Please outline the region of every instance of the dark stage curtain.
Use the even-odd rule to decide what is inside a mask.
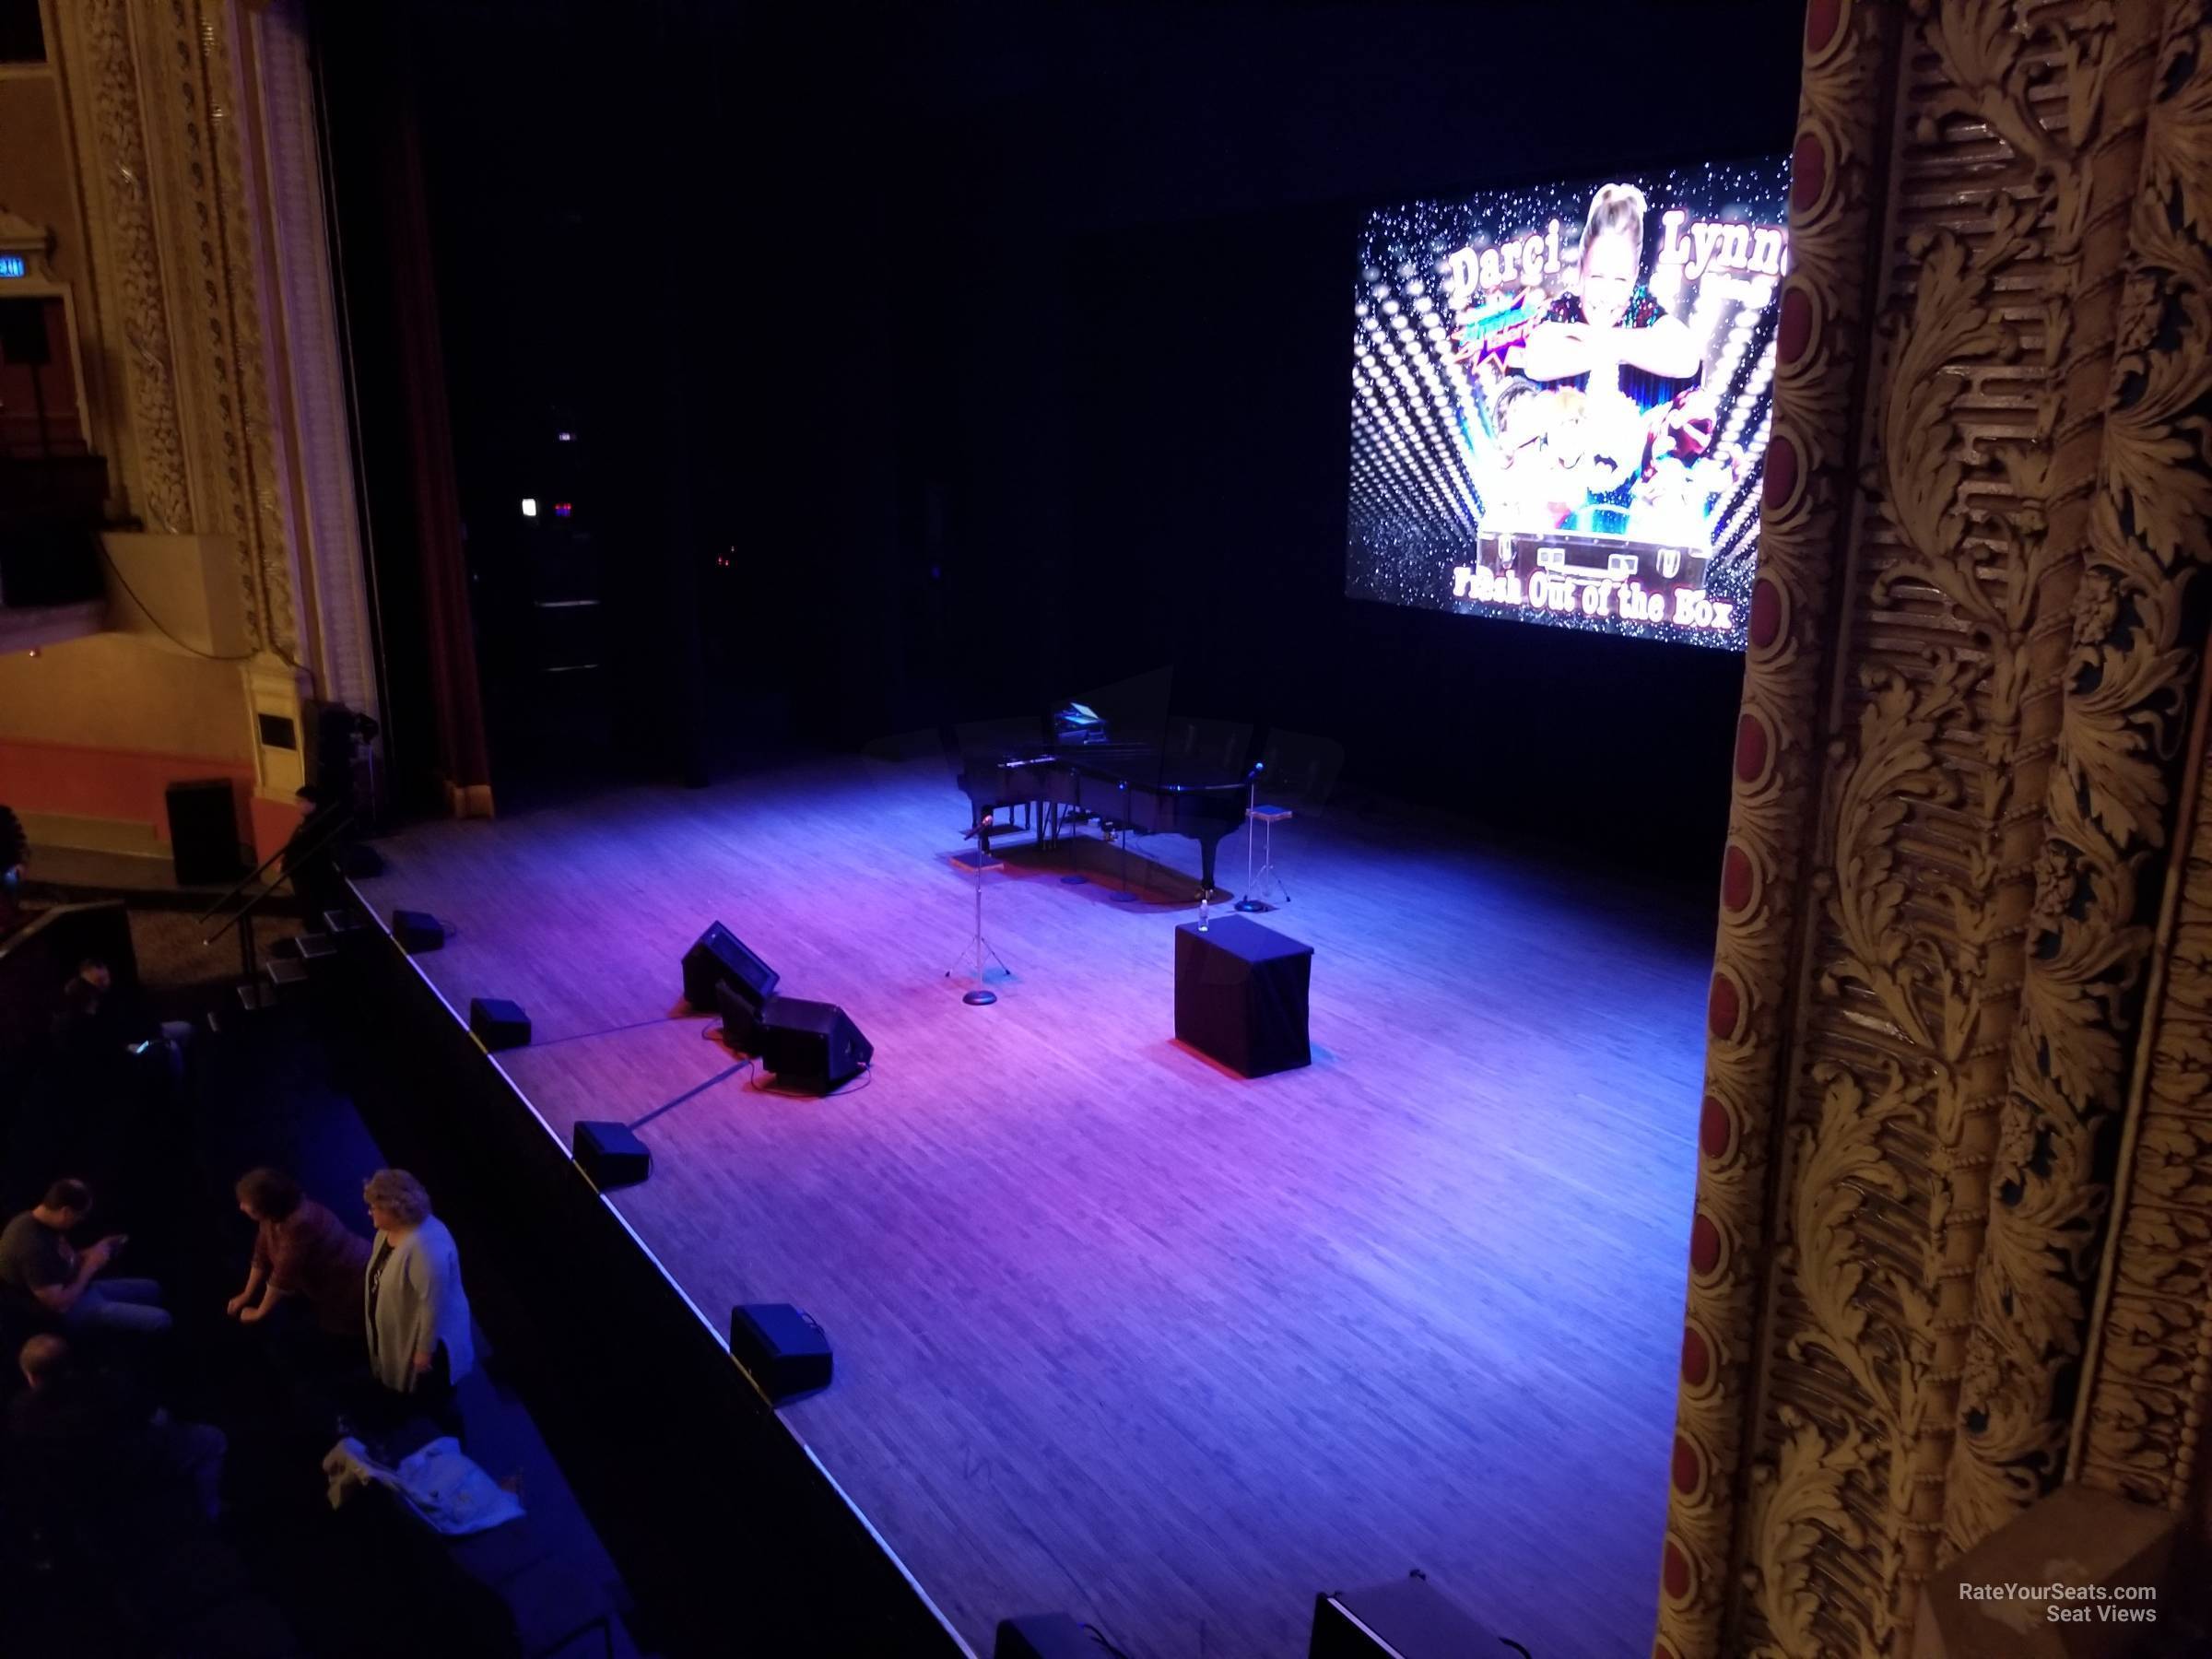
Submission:
[[[491,806],[488,748],[476,650],[431,252],[431,237],[417,121],[411,109],[394,104],[383,179],[387,221],[393,232],[386,253],[392,266],[393,310],[421,584],[423,655],[429,674],[437,769],[456,816],[488,816]]]

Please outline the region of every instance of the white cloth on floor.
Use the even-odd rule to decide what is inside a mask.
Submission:
[[[332,1507],[340,1506],[354,1489],[374,1484],[388,1488],[425,1524],[444,1535],[461,1535],[487,1531],[523,1515],[522,1502],[465,1455],[455,1440],[448,1436],[431,1441],[393,1467],[376,1461],[359,1441],[349,1436],[338,1441],[322,1461]]]

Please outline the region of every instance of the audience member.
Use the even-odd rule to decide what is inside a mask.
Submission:
[[[365,1275],[365,1323],[371,1371],[382,1388],[427,1415],[451,1422],[453,1388],[473,1367],[470,1315],[453,1235],[431,1213],[429,1196],[416,1177],[402,1170],[382,1170],[368,1180],[363,1192],[378,1234]]]
[[[87,958],[62,989],[53,1030],[57,1048],[65,1056],[80,1061],[100,1061],[121,1056],[151,1058],[166,1067],[173,1078],[182,1079],[194,1027],[187,1021],[156,1021],[132,990],[118,987],[111,966],[101,958]]]
[[[11,1480],[41,1508],[64,1508],[96,1523],[122,1503],[171,1490],[189,1493],[196,1512],[212,1520],[218,1512],[226,1437],[211,1425],[178,1421],[141,1398],[117,1374],[84,1369],[64,1337],[45,1333],[29,1339],[18,1359],[27,1387],[9,1406],[7,1461]]]
[[[0,1233],[0,1291],[21,1312],[76,1332],[156,1335],[169,1331],[171,1316],[162,1308],[160,1285],[150,1279],[97,1279],[127,1241],[123,1235],[110,1235],[79,1253],[67,1236],[83,1223],[94,1206],[91,1189],[82,1181],[65,1179],[52,1183],[39,1206],[14,1218]]]
[[[361,1296],[371,1249],[368,1241],[347,1229],[329,1209],[304,1194],[297,1182],[281,1171],[265,1167],[251,1171],[236,1183],[239,1209],[256,1223],[256,1239],[245,1287],[227,1302],[226,1312],[248,1324],[264,1320],[288,1297],[303,1301],[320,1331],[351,1339],[357,1358],[363,1331]]]

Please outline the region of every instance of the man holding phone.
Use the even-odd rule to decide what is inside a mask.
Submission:
[[[0,1293],[74,1331],[91,1333],[115,1332],[150,1335],[168,1331],[171,1316],[160,1305],[161,1288],[154,1279],[97,1279],[127,1241],[124,1235],[110,1235],[79,1253],[68,1237],[88,1217],[94,1202],[90,1188],[82,1181],[65,1179],[54,1182],[37,1206],[14,1218],[0,1233]]]
[[[87,958],[63,989],[53,1030],[57,1046],[65,1053],[82,1059],[101,1059],[120,1052],[136,1058],[157,1053],[174,1081],[182,1082],[194,1027],[186,1021],[154,1021],[133,984],[119,985],[109,963],[99,957]]]

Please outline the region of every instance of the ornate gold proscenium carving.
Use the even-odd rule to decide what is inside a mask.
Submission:
[[[119,307],[124,372],[132,415],[134,461],[139,498],[134,504],[149,528],[170,534],[190,534],[195,527],[176,373],[149,182],[149,165],[133,37],[125,0],[80,0],[69,20],[82,43],[82,65],[70,65],[89,88],[93,191],[88,208]]]
[[[2065,728],[2046,794],[2037,901],[2030,920],[2024,998],[2012,1041],[1989,1231],[1981,1258],[1945,1535],[1953,1549],[1975,1543],[2061,1477],[2069,1425],[2064,1406],[2084,1347],[2112,1171],[2110,1128],[2125,1100],[2138,999],[2153,938],[2144,901],[2159,890],[2174,818],[2171,788],[2191,712],[2203,628],[2189,617],[2187,594],[2206,562],[2212,483],[2206,479],[2202,402],[2212,390],[2212,267],[2190,196],[2193,174],[2212,159],[2201,110],[2212,61],[2196,7],[2179,7],[2161,42],[2124,253],[2111,279],[2124,286],[2065,680]]]
[[[247,95],[238,54],[245,18],[233,0],[83,0],[63,15],[57,59],[86,154],[88,260],[111,317],[112,374],[127,391],[131,420],[116,461],[129,509],[159,532],[222,535],[235,549],[251,645],[296,662],[300,651],[270,366],[263,337],[264,289],[274,284],[273,267],[257,244],[256,215],[263,212],[251,153],[238,128]]]
[[[1907,1653],[1919,1584],[1939,1563],[1988,1535],[2065,1473],[2068,1399],[2088,1331],[2122,1112],[2203,639],[2188,592],[2206,559],[2212,303],[2212,46],[2199,0],[2160,8],[2071,0],[1816,1],[1810,7],[1793,228],[1794,322],[1785,313],[1759,594],[1788,647],[1750,651],[1722,908],[1677,1456],[1656,1651],[1668,1656]],[[2202,1295],[2212,1272],[2212,1114],[2201,1081],[2212,1022],[2212,947],[2185,960],[2194,900],[2212,937],[2212,877],[2193,870],[2159,1048],[2132,1164],[2156,1194],[2127,1211],[2084,1433],[2090,1465],[2141,1496],[2152,1455],[2193,1441],[2212,1364]],[[1790,349],[1808,335],[1829,354],[1823,376],[1788,372]],[[1852,364],[1868,365],[1862,414],[1853,410]]]
[[[2180,635],[2185,603],[2212,555],[2206,398],[2212,394],[2212,26],[2184,9],[2164,36],[2134,224],[2113,407],[2090,573],[2097,603],[2081,608],[2076,641],[2082,685],[2100,693],[2082,722],[2083,753],[2068,829],[2077,839],[2054,850],[2053,900],[2037,918],[2063,949],[2086,904],[2118,907],[2152,874],[2168,811],[2164,792],[2192,712],[2198,768],[2205,749],[2206,692],[2186,696],[2199,640]],[[2212,1394],[2212,771],[2198,771],[2186,851],[2169,878],[2177,885],[2136,1100],[2118,1170],[2118,1221],[2104,1265],[2105,1291],[2072,1441],[2079,1464],[2067,1474],[2141,1500],[2182,1508],[2201,1468],[2201,1432]],[[2023,1134],[2041,1132],[2046,1115],[2070,1111],[2075,1120],[2053,1130],[2053,1156],[2024,1147],[2022,1192],[2048,1212],[2050,1171],[2085,1171],[2073,1208],[2084,1225],[2061,1230],[2065,1250],[2027,1265],[2054,1278],[2072,1307],[2085,1300],[2092,1260],[2083,1243],[2105,1194],[2094,1142],[2120,1107],[2118,1090],[2063,1076],[2040,1090],[2030,1070],[2022,1088]],[[2015,1351],[1992,1341],[1992,1380],[2033,1400],[2065,1374],[2043,1349]],[[2134,976],[2123,961],[2096,978],[2095,1011],[2125,1019]],[[2042,1435],[2029,1449],[2046,1462],[2059,1456],[2058,1437]]]
[[[1759,1375],[1757,1337],[1767,1286],[1768,1189],[1797,971],[1796,935],[1807,922],[1813,803],[1821,762],[1837,538],[1852,492],[1856,418],[1867,349],[1864,327],[1875,275],[1867,243],[1877,230],[1888,146],[1882,94],[1894,61],[1899,21],[1890,7],[1838,2],[1809,16],[1790,212],[1793,268],[1783,283],[1777,335],[1775,414],[1765,479],[1760,575],[1754,588],[1709,1014],[1710,1036],[1670,1508],[1662,1553],[1657,1659],[1693,1659],[1724,1652],[1743,1607],[1737,1548],[1751,1521],[1744,1503],[1747,1408]],[[1811,1488],[1792,1480],[1782,1502],[1755,1493],[1750,1508],[1768,1547],[1787,1549],[1850,1521]],[[1810,1618],[1802,1604],[1784,1618]]]
[[[219,405],[224,459],[245,578],[254,595],[264,641],[288,661],[297,661],[300,646],[293,610],[288,531],[277,490],[271,388],[262,325],[263,285],[274,283],[274,269],[255,247],[256,216],[262,209],[242,151],[238,106],[245,92],[238,75],[234,38],[245,25],[235,10],[226,7],[222,26],[196,28],[203,156],[212,176],[213,232],[201,243],[201,255],[211,281],[219,276],[224,301],[210,328],[225,340],[223,395]],[[181,17],[189,14],[184,0],[172,0],[172,9]]]

